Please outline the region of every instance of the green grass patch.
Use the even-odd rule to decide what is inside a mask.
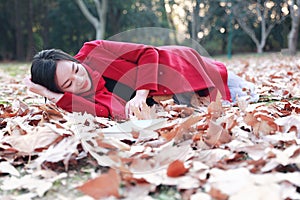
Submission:
[[[30,63],[24,62],[1,62],[0,65],[0,71],[2,71],[7,74],[13,77],[15,77],[19,75],[29,74],[30,70]]]

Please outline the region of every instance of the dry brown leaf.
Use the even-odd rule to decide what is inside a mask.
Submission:
[[[222,97],[220,92],[218,91],[216,98],[216,100],[211,102],[208,106],[207,109],[208,113],[211,117],[212,119],[216,119],[220,117],[224,112],[224,110],[222,106],[221,97]]]
[[[277,124],[275,122],[273,117],[268,117],[267,115],[263,114],[258,114],[255,112],[247,112],[244,118],[245,123],[252,127],[253,128],[253,132],[256,137],[260,137],[261,136],[270,134],[274,134],[278,128]]]
[[[203,118],[203,115],[195,115],[188,117],[188,118],[179,124],[174,126],[172,130],[171,128],[171,131],[160,131],[161,136],[167,140],[168,141],[169,141],[175,138],[176,141],[180,141],[183,139],[184,135],[189,133],[193,126]],[[190,138],[192,137],[191,135]]]
[[[121,171],[137,172],[130,179],[123,176],[124,190],[129,189],[131,193],[123,193],[125,198],[148,198],[149,192],[153,192],[158,185],[175,186],[180,194],[180,198],[190,197],[194,200],[198,198],[212,199],[240,199],[245,197],[264,198],[266,192],[272,191],[273,199],[300,199],[297,190],[299,183],[298,163],[299,159],[299,127],[300,101],[296,99],[300,97],[300,61],[299,56],[290,57],[278,55],[274,56],[269,54],[267,59],[262,57],[235,59],[229,60],[229,69],[245,79],[254,83],[257,87],[261,102],[255,104],[239,101],[238,107],[222,106],[220,93],[215,102],[210,102],[208,98],[200,98],[194,95],[191,102],[197,113],[206,113],[201,117],[197,118],[193,108],[181,105],[176,105],[171,97],[157,99],[161,104],[150,109],[138,110],[136,116],[141,119],[152,119],[150,120],[132,120],[122,123],[105,118],[70,114],[52,104],[44,104],[43,99],[31,94],[25,94],[17,77],[9,78],[0,73],[1,82],[0,89],[4,101],[8,101],[11,106],[0,105],[0,156],[2,160],[0,167],[3,180],[8,179],[6,173],[17,175],[16,171],[4,162],[22,166],[28,153],[20,153],[21,148],[28,152],[33,149],[35,156],[31,162],[33,171],[43,163],[45,167],[50,162],[54,168],[62,162],[66,164],[73,159],[80,159],[88,153],[102,166],[118,166]],[[166,168],[178,159],[187,166],[192,166],[189,172],[177,177],[168,177]],[[28,191],[27,196],[18,195],[10,198],[38,198],[37,187],[31,188],[22,185],[18,180],[8,182],[7,187],[13,187],[17,190]],[[35,126],[40,128],[46,126],[59,136],[58,140],[47,139],[48,134],[41,134],[41,138],[29,138],[22,144],[22,139],[31,136]],[[39,148],[25,146],[35,140],[40,144]],[[35,176],[47,178],[46,167],[44,173]],[[5,141],[15,136],[14,140],[11,144]],[[40,182],[27,179],[33,185]],[[41,186],[39,195],[44,195],[44,190]],[[103,137],[96,137],[103,131]],[[24,173],[31,173],[30,169]],[[157,112],[154,116],[151,112]],[[25,183],[25,178],[21,182]]]
[[[63,114],[61,113],[64,111],[60,109],[62,108],[57,107],[55,104],[51,103],[49,104],[44,104],[39,106],[39,109],[45,112],[48,117],[52,119],[59,119],[63,118]]]
[[[191,107],[189,107],[185,105],[174,105],[172,106],[169,107],[170,110],[168,111],[172,111],[178,113],[178,116],[182,117],[182,118],[190,116],[194,113],[194,109]]]
[[[300,115],[293,113],[289,116],[288,116],[276,119],[275,122],[275,123],[281,127],[282,127],[282,132],[286,133],[287,132],[291,131],[294,128],[297,134],[300,134]]]
[[[220,125],[213,121],[210,121],[209,126],[209,127],[206,134],[205,134],[203,139],[206,144],[212,147],[216,146],[217,147],[221,145],[229,142],[232,140],[232,136],[227,132],[229,131],[225,129]]]
[[[3,139],[3,142],[10,144],[13,148],[21,152],[32,154],[36,149],[42,148],[46,148],[51,144],[57,140],[60,136],[47,127],[45,126],[43,127],[37,127],[32,130],[32,132],[30,132],[24,135],[16,135],[8,136]]]
[[[144,159],[137,157],[135,160],[134,158],[130,164],[130,172],[134,174],[135,173],[147,173],[151,172],[155,170],[154,167],[154,163],[153,163],[146,159]]]
[[[112,137],[108,137],[103,135],[99,135],[101,136],[95,138],[95,140],[97,143],[99,147],[110,149],[115,149],[123,151],[128,151],[130,150],[130,146],[127,144],[117,139]]]
[[[188,170],[184,165],[184,163],[183,162],[179,160],[176,160],[169,164],[169,165],[167,169],[167,175],[170,177],[176,177],[184,175]]]
[[[211,195],[211,197],[217,200],[225,200],[229,199],[229,196],[228,195],[223,193],[219,190],[215,188],[212,187],[210,191],[209,190],[209,195]]]
[[[211,102],[210,98],[209,96],[205,96],[203,97],[196,94],[193,94],[192,98],[191,99],[191,105],[194,107],[203,107],[203,106],[207,107]]]
[[[77,188],[77,189],[85,194],[90,196],[96,199],[100,199],[105,198],[112,196],[119,198],[120,196],[119,189],[121,181],[119,175],[114,169],[110,169],[107,174],[103,174],[96,178],[90,180],[85,183]]]

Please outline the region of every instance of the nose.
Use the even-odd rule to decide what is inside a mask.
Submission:
[[[82,85],[83,80],[84,82],[83,77],[80,76],[76,76],[76,85],[78,86]]]

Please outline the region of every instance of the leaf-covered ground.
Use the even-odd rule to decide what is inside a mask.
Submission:
[[[220,100],[207,104],[204,99],[194,99],[194,108],[173,105],[171,100],[162,101],[160,105],[139,113],[138,119],[122,122],[118,122],[85,114],[67,113],[28,91],[22,81],[23,77],[29,75],[29,65],[0,63],[0,199],[124,199],[216,199],[220,200],[231,199],[300,199],[300,56],[290,57],[278,53],[259,56],[246,56],[236,57],[230,60],[223,59],[231,71],[256,84],[261,100],[253,105],[241,99],[237,105],[222,104]]]

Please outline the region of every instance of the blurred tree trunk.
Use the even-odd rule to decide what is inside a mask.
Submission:
[[[41,16],[40,14],[41,20],[41,22],[43,25],[41,32],[41,35],[43,39],[43,48],[48,48],[49,46],[49,27],[51,26],[47,17],[49,11],[49,7],[50,3],[49,0],[44,0],[41,2],[39,2],[39,5],[43,14]]]
[[[15,38],[16,57],[16,60],[23,60],[24,58],[24,52],[23,50],[24,44],[22,36],[22,20],[20,16],[21,13],[20,13],[22,6],[22,1],[14,0],[14,14],[15,12],[14,20]]]
[[[193,19],[191,23],[192,23],[192,32],[191,36],[192,34],[192,39],[196,41],[198,41],[198,34],[200,25],[199,23],[199,19],[200,5],[200,1],[202,0],[195,0],[195,6],[193,8],[193,14],[192,12]]]
[[[27,51],[26,60],[29,61],[33,56],[33,50],[34,46],[33,39],[33,9],[32,0],[28,0],[28,13],[27,28],[27,32],[28,36],[27,41]]]
[[[289,3],[290,16],[292,20],[291,21],[291,29],[288,35],[288,48],[289,54],[294,55],[297,53],[297,48],[299,31],[300,15],[300,0],[297,0],[295,5],[295,0],[291,0],[293,1],[288,1]]]
[[[237,21],[241,27],[245,32],[252,40],[255,44],[257,48],[257,53],[262,53],[269,35],[276,24],[280,24],[286,17],[281,15],[281,7],[279,3],[275,3],[271,5],[267,5],[266,2],[262,2],[261,0],[251,1],[250,2],[242,0],[239,0],[239,2],[234,4],[232,11]],[[260,38],[256,34],[256,24],[259,24],[260,28]],[[277,15],[272,18],[269,17],[273,15],[272,11]]]
[[[170,2],[169,0],[164,0],[164,4],[166,9],[166,6],[170,9],[168,13],[167,9],[166,12],[168,23],[171,29],[175,31],[177,31],[175,23],[173,17],[173,12],[174,12],[173,8],[173,4],[175,4],[175,2],[174,1]],[[174,43],[177,44],[178,44],[176,33],[175,32],[174,39]]]
[[[94,27],[96,31],[96,39],[103,39],[105,34],[106,21],[106,17],[108,6],[108,1],[106,0],[94,0],[96,7],[98,17],[95,17],[88,9],[83,0],[76,0],[76,2],[78,5],[83,14],[86,18]]]

